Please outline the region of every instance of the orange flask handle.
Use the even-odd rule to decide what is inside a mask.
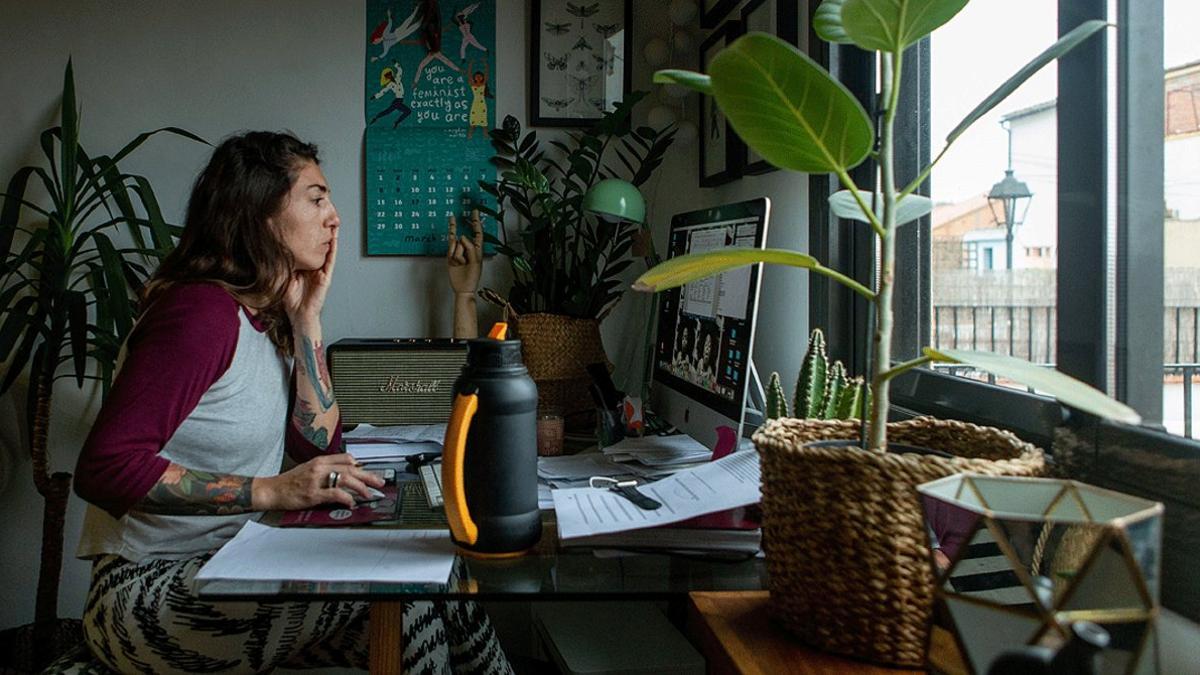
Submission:
[[[456,540],[465,544],[472,545],[476,543],[478,535],[478,529],[469,512],[465,496],[464,481],[465,445],[471,422],[478,408],[478,396],[474,394],[457,394],[455,399],[445,438],[442,471],[442,482],[445,510],[451,532]]]

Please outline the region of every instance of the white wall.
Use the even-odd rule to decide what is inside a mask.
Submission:
[[[808,175],[781,171],[743,178],[716,188],[698,187],[698,142],[685,147],[678,144],[668,156],[657,175],[642,187],[648,201],[648,217],[654,230],[657,251],[665,251],[667,231],[673,214],[764,196],[772,199],[767,247],[806,251],[808,242]],[[754,360],[765,384],[772,370],[780,372],[789,398],[806,345],[808,326],[808,275],[799,269],[766,267],[762,280],[756,339],[753,348]],[[603,328],[606,350],[618,367],[616,384],[633,389],[640,380],[646,321],[650,313],[649,296],[629,293]],[[671,104],[675,99],[666,98],[659,88],[649,83],[652,72],[641,55],[645,43],[654,36],[666,38],[670,24],[667,12],[668,3],[640,3],[635,3],[635,23],[639,30],[635,38],[635,86],[653,91],[642,114],[659,100]],[[671,67],[697,68],[696,55],[675,59]],[[690,94],[686,104],[687,119],[696,123],[696,94]],[[690,28],[693,53],[704,38],[694,20]]]
[[[452,325],[443,261],[432,258],[367,258],[362,255],[362,41],[365,25],[362,3],[343,0],[240,1],[236,0],[170,1],[56,0],[38,3],[0,0],[0,130],[0,178],[6,179],[21,165],[39,161],[38,134],[56,121],[62,71],[69,54],[74,60],[85,147],[93,154],[113,152],[141,131],[168,125],[184,127],[212,141],[247,129],[288,129],[321,147],[324,169],[343,219],[341,255],[323,318],[328,343],[342,337],[448,335]],[[31,621],[40,550],[41,500],[33,488],[21,428],[24,392],[20,382],[15,392],[0,398],[0,470],[0,507],[0,628]],[[768,194],[774,200],[769,246],[805,249],[807,226],[806,177],[778,172],[709,190],[696,187],[696,146],[674,149],[646,190],[660,251],[671,213]],[[764,275],[756,360],[764,376],[778,369],[791,387],[802,354],[807,326],[807,280],[801,271],[770,268]],[[208,157],[209,148],[171,137],[152,138],[123,168],[150,177],[168,220],[180,222],[191,181]],[[497,34],[505,36],[497,50],[497,120],[510,113],[525,120],[527,1],[499,0]],[[50,441],[54,469],[70,471],[97,410],[99,396],[66,383],[56,389]],[[638,381],[649,297],[630,294],[602,327],[619,384],[634,386]],[[87,587],[87,565],[71,557],[81,526],[82,502],[72,497],[68,514],[60,614],[79,617]],[[634,87],[649,88],[649,71],[640,58],[642,45],[665,21],[666,3],[635,2]],[[506,288],[504,262],[493,259],[485,263],[484,284]],[[484,308],[481,324],[496,316]]]

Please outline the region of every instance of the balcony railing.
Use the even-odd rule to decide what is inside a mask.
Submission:
[[[933,340],[935,348],[953,348],[991,351],[1011,355],[1050,367],[1056,363],[1054,336],[1055,311],[1054,305],[934,305],[933,310]],[[1200,382],[1200,306],[1173,306],[1164,308],[1164,386],[1173,385],[1177,376],[1182,382],[1183,436],[1193,439],[1193,384]],[[944,364],[935,366],[938,371],[969,377],[996,384],[995,377],[962,365]]]

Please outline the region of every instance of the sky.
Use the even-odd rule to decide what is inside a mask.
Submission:
[[[945,137],[972,108],[1013,73],[1056,40],[1056,3],[1052,0],[973,0],[951,21],[931,35],[931,105],[932,157],[942,150]],[[985,192],[1002,177],[1006,165],[1007,137],[998,120],[1005,114],[1055,98],[1056,66],[1051,63],[963,134],[937,166],[932,177],[932,195],[935,201],[957,201]],[[1164,0],[1165,24],[1164,65],[1171,67],[1200,59],[1200,3],[1195,0]]]

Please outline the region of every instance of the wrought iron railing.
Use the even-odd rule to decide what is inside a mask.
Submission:
[[[933,309],[933,342],[936,349],[942,347],[991,351],[1019,357],[1052,368],[1056,359],[1054,340],[1055,311],[1053,305],[935,305]],[[1178,376],[1182,379],[1183,436],[1193,438],[1194,384],[1200,384],[1200,306],[1171,306],[1164,308],[1164,380]],[[970,377],[996,385],[996,377],[962,365],[940,364],[934,367],[940,372]]]

